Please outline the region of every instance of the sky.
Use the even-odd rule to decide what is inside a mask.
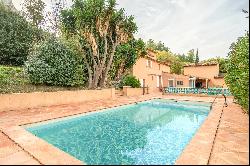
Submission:
[[[218,56],[222,57],[226,57],[229,51],[229,48],[232,42],[236,41],[238,37],[243,36],[249,28],[249,19],[245,18],[247,15],[242,12],[242,9],[249,11],[249,0],[117,0],[118,6],[120,8],[124,8],[127,14],[134,16],[138,27],[138,31],[135,37],[144,39],[144,41],[151,39],[157,42],[161,41],[175,53],[186,54],[189,50],[198,48],[199,50],[200,59],[202,60]],[[12,0],[17,9],[20,9],[20,2],[23,0]],[[49,10],[51,0],[43,0],[48,5],[47,10]]]

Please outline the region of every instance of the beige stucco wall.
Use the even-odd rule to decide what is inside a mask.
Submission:
[[[209,78],[209,79],[214,78],[214,77],[219,75],[219,65],[213,65],[209,66],[198,66],[184,67],[184,75],[189,75],[198,77]]]
[[[213,78],[211,81],[211,86],[210,84],[211,87],[216,86],[220,86],[224,88],[228,88],[225,82],[224,78]]]
[[[167,73],[163,73],[163,85],[164,87],[168,87],[169,86],[168,83],[169,79],[174,79],[174,87],[189,87],[189,77],[184,75],[180,75]],[[183,85],[177,85],[177,81],[183,81]]]
[[[147,66],[147,59],[145,58],[140,58],[133,67],[133,75],[141,81],[143,79],[145,79],[145,86],[149,86],[149,88],[157,88],[157,76],[162,76],[162,72],[170,72],[170,67],[166,65],[160,64],[155,61],[152,61],[152,68],[148,67]]]
[[[162,65],[161,63],[161,67],[160,67],[163,73],[164,72],[170,72],[170,67],[166,65]]]
[[[138,96],[143,95],[143,88],[133,88],[129,86],[124,86],[123,88],[123,92],[124,96]]]
[[[0,94],[0,112],[3,111],[14,110],[21,109],[38,107],[43,106],[47,106],[64,104],[77,103],[93,100],[108,98],[114,98],[115,96],[115,89],[111,88],[113,89],[93,90],[69,91],[51,92],[41,92],[29,93],[7,94]]]
[[[209,80],[209,84],[208,82],[209,87],[215,87],[220,86],[225,88],[227,87],[225,83],[224,78],[214,78],[219,75],[219,64],[215,65],[207,66],[196,66],[184,67],[184,75],[189,75],[197,77],[208,78]]]

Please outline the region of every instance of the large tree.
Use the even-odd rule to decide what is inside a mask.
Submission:
[[[73,6],[69,9],[62,11],[62,19],[63,31],[67,38],[73,38],[78,47],[82,54],[88,70],[88,84],[90,88],[104,87],[107,79],[107,76],[111,68],[115,54],[116,48],[120,45],[128,41],[133,38],[133,34],[137,31],[137,27],[134,21],[134,17],[125,15],[124,9],[116,10],[116,0],[75,0]]]
[[[56,36],[61,36],[60,31],[60,16],[61,12],[67,5],[67,0],[50,0],[51,4],[51,11],[46,12],[45,17],[46,26],[47,30]]]
[[[28,20],[31,21],[32,25],[38,28],[40,28],[43,21],[44,21],[44,17],[43,13],[45,8],[45,3],[41,0],[25,0],[23,4],[23,13]]]
[[[157,43],[152,39],[149,39],[146,44],[146,47],[153,50],[158,51],[165,51],[169,52],[171,50],[167,47],[166,47],[164,43],[160,41]]]
[[[34,37],[34,30],[30,24],[21,16],[16,12],[7,7],[0,2],[0,65],[9,65],[20,66],[24,64],[24,63],[27,59],[28,53]]]
[[[131,69],[138,59],[139,58],[144,56],[147,54],[145,44],[142,39],[137,39],[139,40],[133,39],[128,42],[119,46],[116,51],[115,53],[114,62],[112,68],[111,72],[110,70],[110,75],[112,80],[119,81],[124,74],[130,69]]]
[[[158,61],[170,64],[170,67],[171,73],[180,74],[184,73],[183,72],[183,68],[185,64],[186,63],[180,60],[179,55],[177,55],[169,51],[170,52],[164,51],[159,51],[157,54],[157,59]]]
[[[172,52],[162,51],[158,51],[157,54],[157,60],[161,62],[163,62],[170,63],[170,64],[177,60],[177,59],[173,53]]]
[[[191,63],[194,63],[195,61],[195,50],[194,49],[190,49],[192,50],[188,51],[187,56],[187,61]]]

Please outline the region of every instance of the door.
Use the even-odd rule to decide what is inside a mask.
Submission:
[[[143,79],[143,95],[145,95],[145,91],[146,85],[145,87],[146,82],[145,84],[145,79]]]
[[[140,83],[141,87],[144,87],[145,83],[145,79],[140,79]]]
[[[160,86],[160,76],[157,76],[157,80],[156,78],[157,82],[157,88],[161,87]]]
[[[162,88],[162,76],[158,76],[157,79],[158,79],[157,83],[157,87],[160,88]]]

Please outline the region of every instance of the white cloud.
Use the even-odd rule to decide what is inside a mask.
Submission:
[[[202,59],[218,56],[226,57],[229,50],[230,44],[245,33],[245,29],[249,28],[248,23],[248,19],[246,19],[241,11],[243,9],[249,10],[249,4],[248,0],[218,0],[216,1],[206,0],[135,0],[118,0],[119,6],[125,8],[128,13],[135,16],[139,29],[137,36],[147,40],[151,38],[157,41],[161,40],[162,41],[175,52],[184,53],[193,48],[199,48],[200,55]]]
[[[245,18],[245,14],[240,10],[245,9],[249,11],[249,0],[218,0],[214,1],[208,0],[117,0],[118,7],[124,8],[127,13],[135,16],[136,21],[140,31],[136,35],[136,37],[142,37],[145,41],[151,38],[155,40],[164,42],[166,46],[170,47],[173,52],[180,53],[184,53],[193,48],[199,48],[200,55],[200,59],[204,59],[217,56],[227,57],[231,43],[244,34],[246,29],[250,29],[248,24],[249,20]],[[24,0],[14,0],[13,3],[20,10],[20,2]],[[49,10],[51,0],[43,0],[48,6],[47,10]]]

